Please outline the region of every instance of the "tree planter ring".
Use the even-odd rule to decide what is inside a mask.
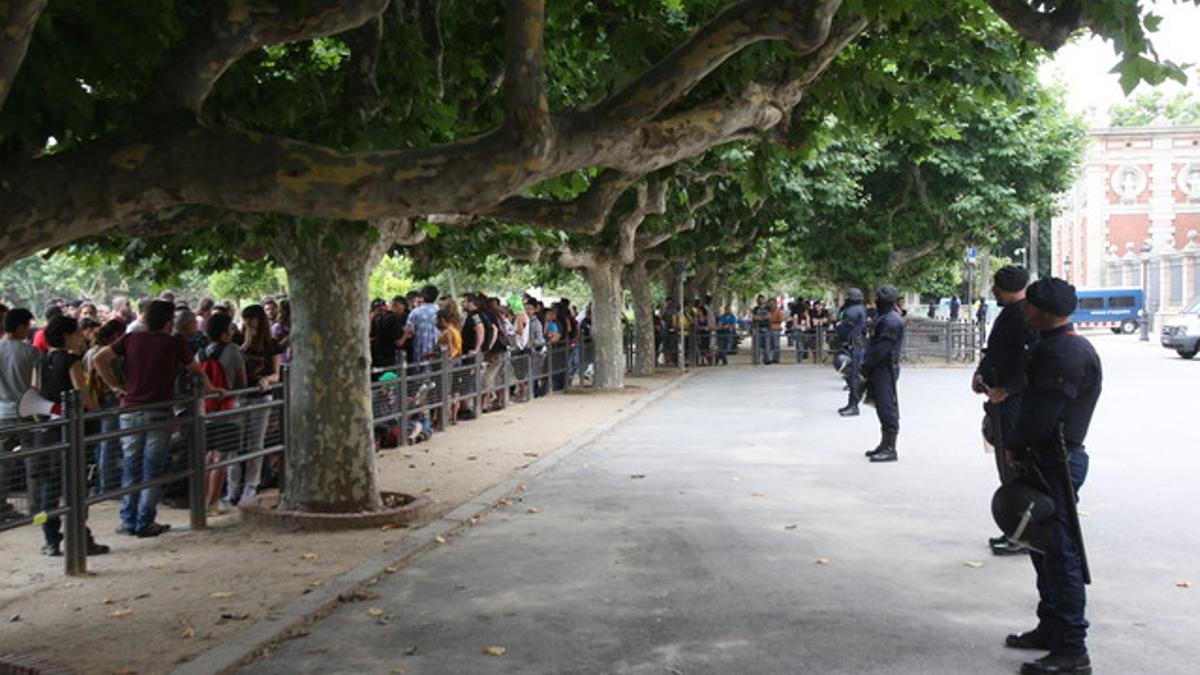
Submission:
[[[280,510],[281,494],[274,490],[259,495],[253,503],[238,506],[243,523],[292,529],[325,531],[372,528],[407,525],[425,519],[429,513],[433,503],[427,496],[414,496],[402,493],[384,491],[380,493],[383,503],[393,505],[378,511],[346,513],[324,513]]]

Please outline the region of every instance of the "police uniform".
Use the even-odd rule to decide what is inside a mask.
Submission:
[[[883,286],[876,293],[877,316],[871,328],[870,340],[863,358],[863,369],[870,386],[881,430],[881,441],[879,446],[866,454],[872,462],[897,461],[896,444],[900,422],[896,384],[899,374],[899,364],[904,337],[904,322],[896,306],[898,292],[893,286]]]
[[[1026,361],[1028,350],[1036,340],[1036,332],[1029,328],[1024,315],[1025,299],[1004,306],[993,325],[983,357],[974,375],[981,380],[983,386],[977,389],[977,393],[984,393],[987,388],[1000,388],[1006,392],[1006,399],[997,403],[984,401],[984,435],[995,449],[994,455],[1000,483],[1004,484],[1014,476],[1003,452],[1004,439],[1010,436],[1016,423],[1026,385]],[[1005,266],[995,273],[994,284],[999,290],[1016,293],[1025,290],[1029,276],[1026,270],[1012,266]],[[1010,543],[1003,536],[988,541],[993,553],[1000,555],[1023,553],[1025,548]]]
[[[859,415],[858,404],[863,392],[862,369],[864,354],[863,339],[867,330],[867,314],[862,304],[863,298],[862,291],[852,287],[847,294],[847,305],[843,311],[842,318],[835,329],[838,336],[850,356],[846,377],[849,393],[847,405],[837,411],[843,416]]]
[[[1049,539],[1043,553],[1031,552],[1040,599],[1037,610],[1039,622],[1035,630],[1019,635],[1010,635],[1007,642],[1009,647],[1051,650],[1046,658],[1022,665],[1022,674],[1039,675],[1050,673],[1091,673],[1085,641],[1088,623],[1084,616],[1086,599],[1082,557],[1072,534],[1066,501],[1077,497],[1067,493],[1056,442],[1061,427],[1067,450],[1070,478],[1077,491],[1083,484],[1088,470],[1088,456],[1083,445],[1101,389],[1102,373],[1100,360],[1091,343],[1076,334],[1071,323],[1051,330],[1042,331],[1030,353],[1027,374],[1028,382],[1014,430],[1003,446],[1019,460],[1032,464],[1043,478],[1056,508],[1048,524]],[[1027,303],[1056,316],[1067,317],[1075,310],[1076,298],[1074,288],[1061,279],[1047,278],[1034,283],[1027,291]]]

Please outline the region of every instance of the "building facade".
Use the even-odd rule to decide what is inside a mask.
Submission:
[[[1088,136],[1089,144],[1081,174],[1069,192],[1062,196],[1062,213],[1052,221],[1052,271],[1079,287],[1143,287],[1142,272],[1145,268],[1149,309],[1168,317],[1200,292],[1200,126],[1152,126],[1093,130]]]

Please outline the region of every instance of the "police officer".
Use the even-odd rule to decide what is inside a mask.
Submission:
[[[867,328],[866,312],[863,306],[864,293],[858,288],[848,288],[841,319],[834,329],[844,349],[848,352],[849,360],[845,376],[849,392],[847,405],[837,411],[843,417],[860,415],[858,403],[862,395],[862,367],[864,350],[863,341]]]
[[[1008,636],[1006,646],[1018,649],[1049,650],[1048,656],[1022,665],[1021,674],[1040,675],[1063,673],[1090,674],[1092,670],[1085,642],[1088,623],[1084,615],[1086,601],[1081,542],[1075,541],[1066,500],[1076,500],[1076,494],[1068,494],[1066,471],[1075,491],[1084,483],[1089,461],[1083,445],[1101,388],[1102,373],[1100,359],[1089,342],[1075,333],[1069,317],[1078,304],[1074,287],[1059,278],[1045,278],[1028,286],[1024,311],[1028,325],[1039,332],[1039,338],[1029,354],[1028,379],[1015,427],[1004,443],[1009,462],[1022,462],[1040,475],[1056,509],[1047,524],[1048,540],[1043,552],[1031,551],[1040,599],[1037,610],[1039,623],[1032,631]],[[1068,453],[1066,470],[1056,445],[1060,432]],[[994,403],[1004,400],[1003,393],[989,397]]]
[[[992,328],[983,357],[972,379],[972,390],[978,394],[988,394],[988,399],[983,405],[985,414],[984,423],[985,436],[995,449],[995,457],[1000,483],[1004,485],[1013,475],[1003,453],[1003,440],[1011,435],[1020,407],[1026,381],[1025,362],[1027,351],[1036,339],[1036,333],[1029,328],[1024,317],[1025,291],[1030,276],[1025,269],[1009,265],[995,272],[992,292],[1002,309]],[[1026,553],[1025,547],[1010,541],[1003,535],[988,540],[994,555],[1013,555]]]
[[[870,387],[881,429],[881,440],[879,446],[865,453],[871,462],[891,462],[897,460],[896,441],[899,429],[899,414],[896,384],[899,374],[899,365],[905,329],[898,305],[899,293],[893,285],[883,285],[876,292],[876,318],[872,326],[870,340],[863,358],[863,368]]]

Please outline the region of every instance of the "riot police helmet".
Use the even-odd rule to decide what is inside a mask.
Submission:
[[[995,491],[992,501],[992,511],[994,520],[1009,540],[1038,552],[1045,552],[1052,543],[1052,534],[1049,526],[1056,513],[1055,503],[1051,496],[1023,477],[1016,477],[1008,481]]]
[[[846,300],[852,303],[860,303],[864,302],[865,297],[863,292],[860,288],[852,287],[846,291]]]
[[[883,285],[878,288],[876,292],[876,299],[877,303],[890,305],[896,303],[899,298],[899,293],[895,286],[889,285]]]

